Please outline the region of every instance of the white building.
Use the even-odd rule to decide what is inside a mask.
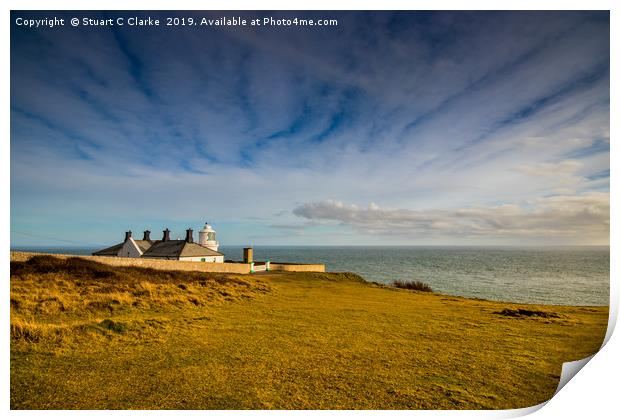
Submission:
[[[210,225],[206,224],[199,234],[200,238],[200,243],[193,242],[193,231],[191,228],[186,230],[186,236],[185,240],[170,240],[170,230],[164,229],[162,240],[150,240],[150,230],[144,231],[144,235],[142,240],[133,239],[131,230],[125,233],[125,240],[121,243],[112,246],[93,253],[93,255],[100,256],[112,256],[130,258],[145,258],[188,261],[209,262],[224,263],[224,254],[217,251],[219,245],[215,238],[215,231]]]

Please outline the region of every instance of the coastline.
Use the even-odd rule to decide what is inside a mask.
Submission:
[[[68,258],[78,258],[87,259],[106,264],[125,266],[130,266],[145,267],[166,270],[165,266],[159,267],[156,265],[149,266],[148,263],[154,260],[146,260],[146,264],[141,260],[123,258],[105,257],[94,257],[90,255],[54,253],[31,251],[10,250],[10,261],[25,261],[34,256],[48,256],[65,259]],[[470,300],[509,304],[514,305],[546,306],[555,307],[579,307],[608,308],[609,305],[558,304],[550,303],[522,302],[499,299],[490,299],[457,294],[446,293],[433,290],[433,294]],[[207,273],[216,272],[227,272],[224,270],[217,270],[218,265],[222,265],[227,263],[216,263],[216,264],[204,263],[180,262],[170,261],[167,263],[176,263],[173,269],[178,270],[180,266],[183,271],[196,271],[194,267],[208,266],[208,268],[200,270]],[[293,272],[298,271],[307,272],[325,272],[325,266],[322,264],[311,264],[283,262],[285,263],[272,263],[278,265],[291,265],[308,266],[309,269],[296,270],[292,269],[274,270],[279,271]],[[364,278],[361,274],[355,273],[357,275],[367,283],[382,287],[394,288],[389,284],[382,283]],[[230,274],[253,274],[246,270],[234,270],[227,273]],[[114,260],[120,261],[120,264],[114,264]],[[343,272],[330,272],[334,274]],[[317,266],[319,269],[312,269]]]
[[[393,281],[420,281],[431,285],[434,291],[446,294],[499,301],[562,305],[585,305],[604,306],[609,304],[610,272],[610,256],[608,248],[590,247],[574,247],[559,249],[552,247],[534,248],[528,247],[508,248],[452,247],[306,247],[259,247],[254,250],[255,261],[293,261],[307,264],[319,262],[325,265],[325,270],[332,272],[354,272],[368,280],[390,285]],[[222,247],[226,260],[240,260],[244,248]],[[51,253],[83,254],[84,250],[72,252],[68,249],[56,249]]]

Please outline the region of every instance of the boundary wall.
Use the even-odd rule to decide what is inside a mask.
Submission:
[[[10,257],[11,261],[25,261],[36,255],[48,255],[63,259],[75,257],[98,262],[114,266],[132,266],[165,270],[194,271],[239,274],[248,274],[252,272],[253,268],[251,263],[231,262],[220,263],[185,261],[143,258],[131,258],[81,255],[59,254],[11,251]],[[268,271],[305,272],[325,272],[325,264],[308,264],[278,263],[270,262]]]

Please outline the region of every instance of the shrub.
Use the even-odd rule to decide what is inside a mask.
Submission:
[[[518,308],[520,309],[504,309],[501,311],[494,312],[494,314],[498,314],[503,316],[520,318],[523,317],[532,317],[553,318],[557,318],[561,317],[558,314],[551,312],[524,309]]]
[[[104,319],[103,321],[99,323],[99,326],[103,328],[117,333],[121,333],[125,332],[126,328],[125,324],[108,319]]]
[[[426,283],[419,281],[405,281],[397,280],[392,282],[392,286],[398,288],[427,292],[433,292],[432,288]]]

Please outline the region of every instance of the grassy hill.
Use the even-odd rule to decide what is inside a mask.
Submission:
[[[272,273],[252,275],[235,275],[161,271],[129,267],[113,267],[77,258],[63,260],[41,255],[26,262],[11,262],[11,408],[16,409],[147,409],[301,409],[516,408],[534,405],[549,399],[557,386],[562,362],[584,358],[599,349],[606,330],[608,311],[607,307],[572,307],[516,304],[471,299],[393,288],[365,282],[359,276],[348,273]]]

